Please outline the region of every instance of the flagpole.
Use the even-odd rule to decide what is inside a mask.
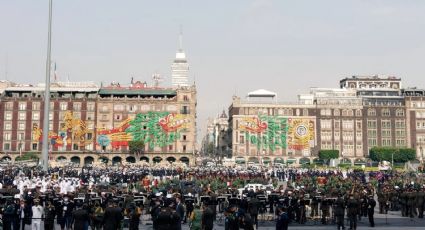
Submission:
[[[49,9],[48,32],[48,40],[47,49],[46,72],[45,86],[44,103],[44,109],[43,126],[42,149],[42,165],[43,171],[47,172],[48,168],[48,154],[49,142],[48,138],[49,128],[49,121],[50,93],[50,89],[51,55],[51,35],[52,13],[52,0],[49,0]]]

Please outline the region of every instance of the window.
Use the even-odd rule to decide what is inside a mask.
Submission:
[[[53,117],[53,112],[49,112],[49,121],[53,121],[54,115]],[[63,118],[63,117],[62,116],[62,118]]]
[[[129,104],[128,109],[129,112],[133,112],[137,110],[137,105],[130,105]]]
[[[362,117],[362,110],[358,109],[356,111],[356,116],[360,117],[361,115]]]
[[[368,109],[368,116],[376,116],[376,110],[374,109]]]
[[[172,151],[173,149],[173,145],[169,145],[168,148],[169,151]]]
[[[19,110],[26,110],[27,104],[26,102],[19,102]]]
[[[5,133],[4,134],[4,141],[10,141],[11,139],[11,133],[7,132]]]
[[[404,116],[405,114],[403,109],[397,109],[396,114],[396,116]]]
[[[240,135],[240,139],[239,137],[240,141],[240,144],[244,144],[245,143],[244,139],[245,139],[243,135]]]
[[[330,120],[321,120],[321,129],[331,129],[332,127],[332,121]]]
[[[321,109],[320,114],[323,116],[331,116],[331,109]]]
[[[50,109],[53,110],[55,109],[55,103],[54,102],[50,102]]]
[[[400,128],[404,129],[405,127],[405,121],[403,120],[396,120],[395,122],[395,126],[396,128]]]
[[[186,141],[187,140],[187,136],[185,135],[181,136],[183,137],[183,141]]]
[[[78,149],[78,144],[75,144],[74,142],[73,146],[73,150],[78,150],[79,148]]]
[[[340,116],[340,110],[339,109],[335,109],[334,112],[334,116]]]
[[[105,120],[103,121],[108,120],[108,116],[105,114],[102,115],[102,120]]]
[[[189,97],[186,95],[183,96],[183,101],[189,101]]]
[[[26,120],[26,112],[19,112],[18,116],[18,120]]]
[[[95,104],[91,102],[89,103],[87,103],[87,110],[90,111],[94,111],[95,109]]]
[[[38,144],[37,143],[33,143],[32,146],[32,150],[38,150]]]
[[[115,104],[114,107],[114,111],[123,111],[124,110],[124,106],[120,104]]]
[[[390,110],[388,109],[382,109],[381,113],[383,117],[384,116],[386,117],[390,116]]]
[[[18,130],[25,130],[25,122],[19,122],[18,125]]]
[[[368,146],[371,147],[377,146],[377,139],[373,138],[369,139],[368,140]]]
[[[12,128],[12,124],[10,122],[6,122],[8,123],[5,123],[4,130],[11,130]]]
[[[5,109],[8,110],[13,110],[13,102],[7,102],[5,105]]]
[[[182,106],[182,110],[181,114],[189,114],[189,110],[188,106]]]
[[[118,121],[122,119],[122,115],[120,114],[115,114],[114,117],[115,120]]]
[[[391,121],[389,120],[382,120],[381,123],[381,128],[384,129],[391,129]]]
[[[104,112],[108,112],[109,108],[108,110],[108,106],[104,105],[104,107],[103,105],[101,111]]]
[[[40,110],[40,102],[33,102],[32,105],[32,110]]]
[[[39,120],[40,119],[39,115],[41,114],[38,112],[33,112],[32,117],[33,120]]]
[[[183,152],[186,152],[187,148],[186,149],[186,145],[183,145]]]
[[[73,110],[76,111],[81,111],[81,103],[74,103],[73,106]]]
[[[383,138],[382,141],[382,146],[391,146],[391,139]]]
[[[10,143],[4,143],[3,150],[7,151],[10,150]]]
[[[391,137],[391,130],[383,130],[381,131],[382,137]]]
[[[377,137],[377,130],[368,130],[367,133],[368,137]]]
[[[334,129],[335,129],[339,130],[340,128],[340,121],[338,120],[336,121],[334,121]]]
[[[356,130],[361,130],[362,128],[362,121],[357,120],[356,123]]]
[[[61,102],[60,105],[60,110],[64,111],[67,110],[68,103],[66,102]]]
[[[88,114],[87,112],[87,120],[90,120],[88,121],[93,120],[94,120],[94,113],[93,112],[89,112]]]
[[[12,120],[13,115],[12,112],[8,111],[6,111],[5,114],[5,120]]]
[[[354,121],[352,120],[343,120],[342,124],[343,128],[344,129],[353,130],[354,128]]]
[[[73,117],[76,119],[81,119],[81,112],[73,112]]]
[[[367,120],[367,128],[370,129],[368,128],[376,129],[377,127],[377,121],[375,120]]]
[[[18,133],[18,140],[21,141],[25,140],[25,133]]]

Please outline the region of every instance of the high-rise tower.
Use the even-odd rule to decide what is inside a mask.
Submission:
[[[183,50],[182,45],[182,32],[180,29],[179,40],[179,48],[177,52],[176,51],[176,56],[173,63],[171,67],[172,71],[172,86],[175,87],[182,87],[189,86],[189,76],[188,78],[189,65],[188,65],[185,53]]]

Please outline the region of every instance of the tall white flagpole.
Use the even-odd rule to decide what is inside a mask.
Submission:
[[[44,103],[44,109],[43,126],[42,149],[42,163],[43,171],[47,171],[48,169],[49,139],[48,141],[49,126],[49,122],[50,92],[51,58],[51,35],[52,13],[52,0],[49,0],[49,9],[48,32],[48,40],[47,49],[46,72],[45,86]]]

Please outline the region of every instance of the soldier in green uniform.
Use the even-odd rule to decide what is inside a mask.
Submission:
[[[408,216],[407,201],[407,192],[405,191],[401,191],[400,198],[401,212],[403,217],[407,217]]]
[[[425,195],[424,189],[419,189],[416,193],[416,204],[418,212],[418,216],[419,218],[423,218],[424,205],[424,201]]]

